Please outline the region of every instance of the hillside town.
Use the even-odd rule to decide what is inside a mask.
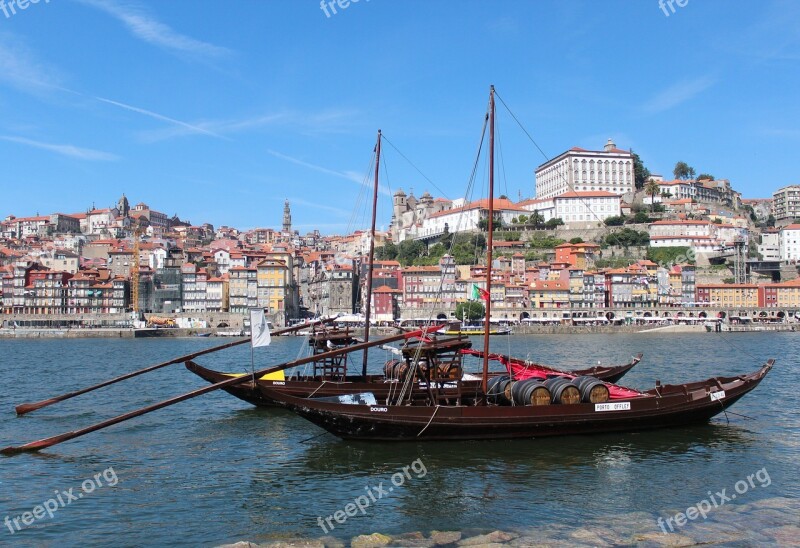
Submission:
[[[494,321],[512,323],[655,321],[676,317],[701,320],[742,309],[762,311],[754,319],[788,322],[800,308],[800,282],[796,265],[800,255],[800,184],[776,189],[771,198],[743,199],[728,179],[717,179],[678,161],[671,178],[648,172],[634,152],[621,149],[610,139],[601,150],[570,149],[535,169],[535,198],[514,200],[504,195],[495,200],[494,276],[486,289],[486,250],[487,200],[448,199],[425,192],[418,198],[399,189],[394,193],[390,229],[375,234],[376,255],[372,270],[372,320],[383,325],[422,319],[457,319],[456,308],[472,299],[476,287],[489,292]],[[124,194],[115,205],[73,213],[5,217],[0,224],[0,261],[2,326],[119,326],[168,319],[209,327],[239,326],[250,308],[264,308],[275,325],[287,325],[302,318],[338,314],[360,321],[369,269],[370,232],[365,230],[343,235],[301,234],[292,228],[291,203],[284,203],[281,227],[243,230],[228,226],[195,225],[140,203],[131,207]]]

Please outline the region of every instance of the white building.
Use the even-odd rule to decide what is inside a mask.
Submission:
[[[599,190],[584,192],[567,192],[554,198],[555,210],[555,217],[561,218],[568,227],[578,223],[587,223],[602,224],[606,218],[621,215],[621,196],[612,192]]]
[[[747,228],[739,227],[729,224],[716,224],[708,221],[694,220],[684,221],[659,221],[649,224],[650,247],[691,247],[696,253],[717,253],[733,247],[734,242],[741,238],[747,246],[749,239],[749,233]]]
[[[758,246],[758,252],[765,261],[781,261],[781,236],[779,231],[775,230],[776,231],[767,231],[761,234],[761,242]]]
[[[694,199],[696,195],[696,188],[690,181],[680,180],[662,181],[657,181],[660,187],[660,193],[654,197],[647,195],[642,199],[645,204],[651,204],[652,202],[659,203],[663,201],[673,201],[685,199]]]
[[[483,199],[462,205],[458,200],[453,202],[455,207],[433,214],[421,221],[421,226],[416,234],[415,238],[425,238],[438,236],[444,234],[446,227],[448,232],[453,233],[478,230],[480,220],[488,218],[488,199]],[[494,199],[494,206],[495,216],[500,218],[504,225],[512,225],[512,220],[522,214],[526,214],[530,211],[506,199]]]
[[[119,215],[119,211],[115,208],[106,208],[104,209],[94,209],[88,212],[85,218],[81,224],[81,231],[86,234],[99,235],[105,231],[110,233],[114,227],[115,221]]]
[[[630,201],[635,190],[633,156],[631,152],[618,149],[610,138],[602,151],[591,151],[575,147],[536,168],[536,197],[540,199],[558,196],[571,191],[583,192],[603,191],[626,197],[626,201]]]
[[[713,223],[706,221],[657,221],[649,225],[650,247],[690,247],[697,253],[717,253],[722,250],[722,246],[716,235]]]
[[[553,218],[560,218],[567,227],[602,224],[605,219],[621,215],[621,199],[619,195],[609,192],[601,191],[568,192],[556,197],[544,199],[528,200],[516,204],[531,212],[536,211],[543,216],[545,222]]]
[[[780,230],[780,256],[781,260],[795,262],[800,260],[800,224],[792,224],[784,227]]]

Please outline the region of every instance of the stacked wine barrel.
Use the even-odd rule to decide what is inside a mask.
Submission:
[[[499,405],[510,405],[533,406],[556,404],[570,405],[580,403],[603,403],[608,401],[610,396],[608,388],[603,382],[594,377],[587,376],[577,377],[573,379],[561,376],[550,378],[544,381],[533,379],[515,381],[506,375],[490,378],[487,385],[487,398],[489,402]]]

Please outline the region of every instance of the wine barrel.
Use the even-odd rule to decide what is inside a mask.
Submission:
[[[582,376],[574,378],[572,382],[578,389],[581,395],[581,400],[586,403],[604,403],[608,401],[610,397],[609,389],[603,382],[596,378],[591,376]]]
[[[408,368],[404,361],[396,360],[390,360],[385,363],[384,370],[385,377],[388,379],[399,380],[404,380],[407,374]]]
[[[525,401],[525,405],[531,405],[535,406],[546,405],[550,405],[552,397],[550,392],[539,380],[529,379],[528,384],[523,391],[523,396]]]
[[[545,385],[551,393],[553,403],[570,404],[575,404],[580,403],[581,397],[580,393],[577,387],[571,383],[570,379],[563,377],[555,377],[545,381]]]
[[[509,403],[509,401],[506,397],[505,392],[506,387],[510,382],[510,376],[498,376],[496,377],[490,378],[487,384],[487,398],[489,402],[500,405]]]
[[[551,401],[551,394],[544,384],[535,379],[527,379],[529,380],[520,381],[514,384],[511,389],[512,396],[514,404],[527,406],[532,405],[536,406],[541,405],[549,405]]]
[[[463,377],[463,373],[462,369],[459,364],[447,363],[440,363],[438,367],[439,378],[449,378],[455,380],[461,379]]]

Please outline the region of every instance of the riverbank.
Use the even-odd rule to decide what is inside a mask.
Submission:
[[[172,338],[214,336],[215,329],[191,329],[171,328],[167,329],[153,328],[134,329],[130,328],[71,328],[67,329],[25,328],[0,328],[0,339],[35,339],[44,338],[67,339],[102,338],[125,338],[172,337]]]
[[[131,338],[168,337],[172,338],[193,337],[230,338],[231,331],[226,329],[200,328],[145,328],[141,329],[123,328],[65,328],[61,329],[33,328],[0,328],[0,339],[27,338],[65,338],[70,339],[93,338]],[[703,325],[680,324],[655,327],[651,325],[526,325],[513,326],[513,335],[565,335],[656,333],[664,334],[691,333],[702,333],[707,331]],[[722,332],[786,332],[795,331],[797,326],[788,324],[768,324],[766,325],[722,325]],[[396,334],[397,330],[390,328],[376,328],[371,332],[373,336],[386,336]],[[363,329],[352,329],[353,335],[363,335]],[[497,335],[493,339],[494,341],[510,335]]]

